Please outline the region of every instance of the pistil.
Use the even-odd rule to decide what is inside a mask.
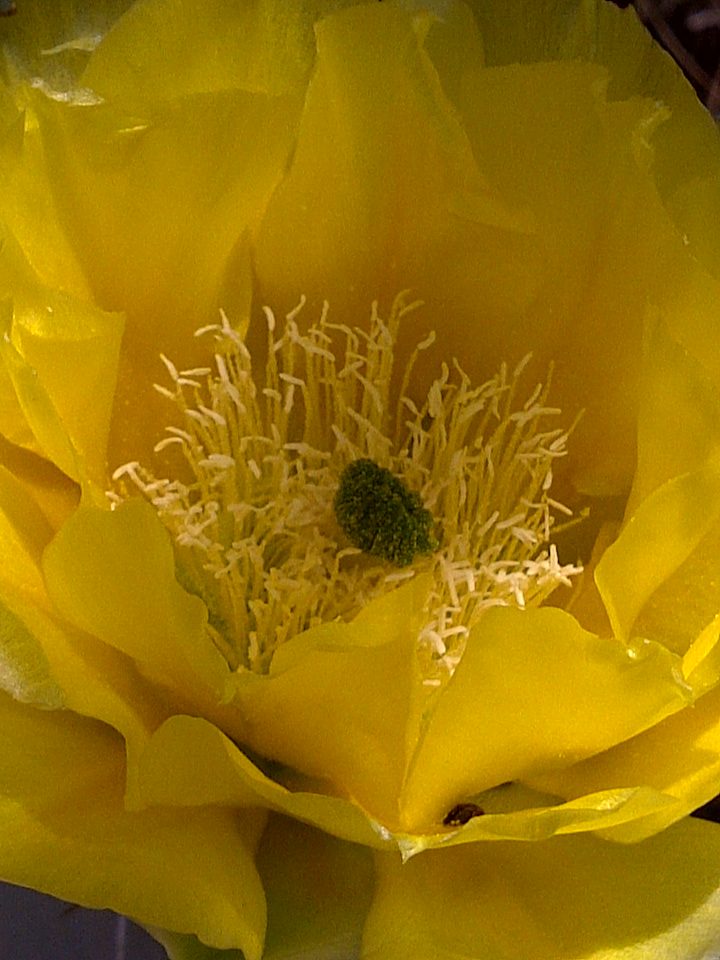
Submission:
[[[415,361],[435,340],[427,337],[404,363],[395,354],[401,320],[422,305],[399,296],[386,322],[373,304],[368,328],[333,324],[327,303],[318,321],[303,330],[298,322],[303,302],[280,323],[266,307],[267,358],[263,372],[257,371],[245,342],[226,317],[197,333],[215,341],[214,366],[181,371],[163,357],[170,384],[156,386],[179,413],[155,451],[176,447],[186,462],[188,479],[159,478],[139,463],[124,464],[114,472],[113,503],[139,491],[152,503],[175,541],[179,581],[207,603],[210,633],[233,669],[266,672],[277,646],[321,622],[352,619],[367,603],[418,573],[430,573],[433,585],[417,649],[428,686],[441,685],[458,663],[471,628],[490,605],[540,605],[560,585],[569,585],[581,567],[561,561],[550,536],[557,517],[571,512],[551,496],[554,462],[567,454],[568,429],[559,425],[560,410],[548,404],[549,384],[535,386],[523,403],[517,399],[528,357],[510,372],[506,364],[487,382],[474,387],[457,361],[443,365],[424,395],[413,382]]]

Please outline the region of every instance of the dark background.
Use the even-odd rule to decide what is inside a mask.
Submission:
[[[47,896],[15,886],[0,883],[0,960],[166,960],[165,952],[145,931],[110,912],[84,910]]]

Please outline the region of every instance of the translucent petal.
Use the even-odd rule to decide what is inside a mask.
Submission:
[[[50,524],[55,532],[77,507],[80,497],[79,487],[51,463],[40,456],[7,441],[4,437],[0,437],[0,461],[5,469],[16,479],[25,494],[32,498]]]
[[[305,0],[289,5],[279,0],[252,0],[241,3],[222,0],[206,0],[200,12],[194,0],[154,0],[133,6],[115,25],[94,54],[83,76],[83,82],[107,99],[133,101],[172,99],[194,93],[205,93],[228,89],[245,89],[277,95],[304,86],[314,58],[313,23],[324,11],[349,4],[350,0]]]
[[[498,4],[490,0],[472,0],[471,4],[481,27],[488,64],[533,63],[560,59],[596,63],[609,69],[611,99],[620,99],[638,95],[647,96],[669,106],[670,115],[654,145],[656,153],[655,173],[661,192],[666,196],[693,176],[713,169],[717,146],[717,137],[712,118],[700,103],[692,88],[670,55],[665,52],[639,21],[633,7],[621,11],[613,5],[592,0],[515,0]]]
[[[642,633],[659,640],[672,639],[672,631],[676,636],[676,643],[668,642],[668,646],[677,646],[682,653],[717,613],[719,597],[714,579],[715,564],[714,545],[720,536],[720,461],[715,457],[696,470],[667,481],[641,503],[616,540],[605,552],[596,570],[595,577],[616,635],[626,640],[638,631],[635,622],[642,609],[659,589],[665,590],[665,598],[658,601],[660,615]],[[663,624],[663,616],[670,618]]]
[[[16,399],[32,435],[32,442],[44,456],[72,480],[79,481],[85,476],[82,461],[69,436],[60,416],[47,391],[39,381],[36,372],[11,343],[6,334],[0,344],[0,359],[11,385]]]
[[[297,106],[292,99],[234,90],[189,96],[138,115],[104,103],[80,107],[31,90],[33,113],[42,134],[44,161],[59,219],[95,301],[105,310],[123,312],[127,318],[115,411],[113,464],[149,455],[167,420],[167,410],[151,386],[162,371],[157,355],[163,350],[181,368],[197,366],[210,350],[192,336],[197,327],[217,321],[221,306],[239,328],[247,324],[251,281],[247,232],[252,230],[288,160]]]
[[[667,271],[679,282],[688,268],[682,240],[661,204],[650,173],[650,139],[665,115],[664,105],[637,97],[622,103],[607,101],[607,72],[592,63],[562,62],[482,69],[478,43],[455,44],[456,60],[442,56],[443,44],[457,36],[453,17],[431,21],[388,4],[364,5],[328,17],[318,25],[318,61],[308,91],[291,168],[269,203],[258,238],[256,262],[261,300],[290,309],[301,291],[316,303],[325,298],[349,316],[364,316],[368,289],[386,308],[398,289],[411,288],[427,304],[401,336],[404,351],[432,328],[441,333],[443,357],[456,355],[468,373],[482,381],[504,360],[516,361],[533,350],[533,373],[542,377],[554,361],[553,398],[571,420],[582,407],[586,412],[573,435],[573,457],[565,463],[577,488],[594,495],[627,493],[634,468],[637,382],[645,308],[650,291],[663,290]],[[421,358],[417,375],[428,378],[438,370],[438,351],[428,350]]]
[[[15,120],[0,137],[0,159],[2,163],[5,188],[0,195],[0,215],[29,268],[28,275],[44,286],[88,299],[88,288],[77,257],[71,246],[60,221],[58,207],[51,189],[51,173],[48,169],[39,130],[32,113],[18,110]],[[7,257],[6,238],[2,254],[2,261]]]
[[[64,88],[77,79],[85,65],[89,51],[109,25],[130,5],[131,0],[97,0],[91,4],[78,0],[55,0],[50,6],[43,0],[27,0],[23,3],[21,15],[3,20],[2,43],[4,58],[0,62],[0,75],[13,80],[20,77],[44,76],[49,83]]]
[[[103,491],[107,474],[107,445],[117,377],[123,322],[119,315],[106,313],[61,293],[38,290],[14,300],[14,320],[11,335],[13,345],[39,383],[56,413],[80,463],[80,475],[70,474],[74,479],[89,480]],[[13,378],[31,427],[42,415],[32,405],[37,402],[24,385],[26,377],[21,377],[16,362]],[[66,465],[56,462],[62,468]]]
[[[20,705],[3,695],[0,699],[0,721],[6,740],[0,761],[0,873],[4,879],[91,907],[113,909],[145,923],[195,935],[214,947],[243,949],[248,960],[260,960],[264,932],[265,906],[261,885],[252,860],[260,823],[248,813],[242,821],[236,814],[219,808],[190,811],[153,810],[130,814],[123,809],[124,758],[121,740],[106,727],[65,712],[38,710]]]
[[[647,327],[640,385],[640,401],[638,415],[638,456],[632,491],[626,509],[626,516],[631,516],[639,504],[666,481],[700,468],[715,455],[720,454],[720,392],[712,377],[681,343],[671,336],[663,318],[650,315]]]
[[[318,61],[307,92],[297,146],[289,173],[272,198],[259,235],[256,260],[262,301],[290,309],[301,291],[318,303],[325,297],[349,316],[366,316],[368,290],[388,307],[398,290],[411,286],[422,296],[435,295],[438,274],[443,273],[442,291],[452,290],[454,277],[466,274],[491,302],[524,302],[534,280],[534,262],[528,263],[531,224],[489,190],[474,160],[465,134],[444,94],[436,72],[423,46],[435,22],[426,14],[416,15],[393,4],[363,4],[327,17],[317,25]],[[439,26],[433,42],[442,47],[444,34]],[[302,236],[301,245],[291,238]]]
[[[688,819],[659,836],[638,845],[621,846],[588,837],[557,838],[535,844],[509,843],[482,844],[426,853],[403,865],[398,856],[376,853],[378,887],[365,930],[362,960],[528,960],[696,960],[713,955],[720,946],[717,913],[720,902],[720,830],[716,825]]]
[[[511,608],[491,608],[470,635],[464,657],[433,708],[426,725],[423,739],[412,764],[402,799],[403,823],[411,833],[431,832],[452,807],[483,790],[545,769],[562,768],[604,749],[652,725],[687,704],[688,692],[679,673],[679,661],[658,644],[628,648],[615,639],[601,639],[583,630],[566,612],[550,608],[522,611]]]

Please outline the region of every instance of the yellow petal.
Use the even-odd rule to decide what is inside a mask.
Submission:
[[[575,487],[595,495],[626,493],[630,484],[634,462],[637,377],[641,354],[643,323],[647,301],[666,290],[668,272],[679,283],[689,269],[683,244],[661,203],[649,171],[654,140],[662,137],[663,104],[635,97],[617,104],[606,90],[608,75],[590,63],[564,62],[532,64],[468,71],[459,105],[464,125],[481,169],[502,195],[512,197],[534,214],[543,258],[539,288],[525,315],[506,324],[493,317],[485,345],[497,363],[500,358],[531,349],[545,362],[554,361],[553,398],[564,411],[586,411],[572,439],[573,459],[568,464]]]
[[[490,608],[470,635],[463,659],[433,709],[403,792],[403,822],[410,833],[431,832],[454,805],[498,784],[546,769],[560,769],[629,737],[685,705],[688,695],[680,677],[678,660],[658,644],[629,649],[615,639],[601,639],[581,629],[566,612],[550,608],[523,611],[512,608]]]
[[[150,806],[189,806],[216,805],[245,807],[262,806],[301,820],[335,836],[369,846],[381,846],[387,843],[355,806],[340,798],[300,789],[291,791],[263,773],[241,751],[235,744],[216,727],[201,717],[172,716],[158,729],[149,741],[142,755],[140,771],[140,790],[144,803]],[[201,778],[196,775],[200,766],[204,772]]]
[[[19,481],[4,468],[0,466],[0,588],[5,595],[12,596],[29,605],[47,609],[49,607],[39,566],[41,555],[53,534],[52,528],[36,502],[23,488]]]
[[[57,609],[73,624],[132,657],[155,681],[177,686],[191,697],[211,696],[217,701],[225,695],[230,673],[226,663],[213,645],[206,631],[207,613],[203,602],[185,592],[175,580],[173,550],[168,536],[150,505],[140,500],[126,502],[113,512],[90,507],[80,509],[61,530],[44,554],[43,569],[48,591]]]
[[[605,552],[596,569],[595,578],[616,635],[626,640],[637,634],[653,637],[682,653],[714,617],[718,609],[718,595],[715,581],[716,553],[714,546],[720,537],[720,461],[716,456],[694,471],[667,481],[642,502],[617,539]],[[635,625],[638,616],[649,601],[656,606],[647,611],[644,624]]]
[[[272,198],[258,238],[256,262],[262,300],[280,308],[291,308],[302,291],[313,301],[329,300],[349,317],[366,315],[368,291],[389,305],[399,289],[413,287],[422,297],[449,294],[457,277],[466,276],[486,307],[526,302],[535,280],[529,222],[491,192],[479,171],[466,136],[445,94],[424,43],[444,47],[447,30],[457,37],[457,25],[434,22],[427,13],[415,14],[394,4],[362,4],[329,16],[317,23],[317,65],[309,85],[292,166]],[[446,64],[452,59],[438,52],[438,62]],[[476,46],[470,41],[464,55],[471,56]]]
[[[38,380],[54,409],[81,464],[81,476],[70,474],[73,478],[93,481],[100,491],[104,489],[107,475],[107,444],[116,385],[123,321],[119,315],[106,313],[68,296],[53,292],[38,290],[16,297],[14,304],[14,320],[11,335],[13,345]],[[20,400],[31,425],[38,419],[32,401],[17,380]]]
[[[624,847],[588,837],[558,838],[535,844],[505,843],[475,845],[423,854],[403,865],[395,855],[376,853],[378,885],[363,939],[362,960],[529,960],[659,960],[687,960],[714,955],[720,945],[716,915],[720,906],[720,827],[697,820],[687,820],[663,834],[641,844]]]
[[[158,355],[162,350],[181,367],[194,367],[208,354],[192,336],[197,327],[217,321],[220,306],[240,328],[248,322],[251,278],[247,235],[254,227],[288,160],[297,105],[291,96],[275,97],[237,90],[192,95],[136,114],[107,103],[83,106],[57,101],[32,90],[32,107],[43,138],[44,159],[60,220],[96,303],[107,311],[122,311],[127,319],[115,412],[113,463],[149,456],[167,421],[167,411],[151,387],[161,374]]]
[[[127,766],[124,803],[128,809],[138,809],[145,804],[138,784],[140,756],[152,733],[164,720],[170,707],[127,657],[103,643],[57,622],[36,608],[21,605],[12,597],[12,606],[3,614],[7,633],[3,635],[2,655],[10,675],[15,682],[8,692],[21,699],[54,707],[61,705],[82,715],[100,720],[117,730],[125,739]],[[46,703],[48,691],[56,693],[57,702]]]
[[[65,707],[108,723],[123,734],[126,740],[129,761],[127,792],[128,804],[139,805],[136,782],[138,757],[150,734],[165,718],[162,704],[128,658],[98,641],[57,622],[51,603],[45,592],[40,567],[42,551],[52,535],[52,530],[34,501],[12,475],[0,468],[0,648],[0,687],[18,700],[50,708]]]
[[[565,803],[559,803],[519,784],[504,784],[497,788],[474,796],[473,802],[483,813],[472,817],[466,824],[431,834],[398,835],[396,839],[403,858],[407,859],[429,849],[486,841],[513,840],[539,842],[560,835],[594,832],[599,835],[612,837],[627,830],[633,832],[640,823],[644,829],[647,824],[662,821],[663,826],[683,817],[685,812],[679,800],[648,787],[618,788],[581,796]],[[516,791],[525,807],[506,813],[494,811],[504,804],[503,793]]]
[[[720,692],[717,688],[699,698],[691,708],[681,711],[641,734],[607,751],[560,772],[527,778],[534,787],[568,798],[578,798],[609,787],[624,789],[644,785],[678,800],[675,806],[657,810],[654,815],[644,820],[612,828],[609,834],[615,839],[631,842],[646,837],[672,823],[714,797],[720,788]]]
[[[0,343],[0,361],[3,365],[22,413],[32,434],[33,444],[49,460],[70,478],[77,481],[85,476],[81,458],[71,440],[58,412],[44,387],[38,380],[36,372],[25,360],[5,335]]]
[[[258,850],[257,866],[264,883],[268,907],[268,923],[265,960],[299,957],[351,958],[357,955],[374,884],[374,870],[370,851],[332,838],[308,827],[280,817],[271,817]]]
[[[155,810],[128,814],[123,808],[124,759],[122,741],[106,727],[65,712],[36,710],[19,704],[0,696],[0,721],[6,740],[0,759],[0,874],[4,880],[28,886],[90,907],[115,909],[144,923],[198,936],[202,941],[219,948],[241,948],[251,960],[261,957],[265,920],[264,896],[252,859],[259,823],[249,813],[243,821],[231,812],[217,808],[194,811]]]
[[[649,317],[642,368],[638,417],[637,465],[630,497],[626,509],[626,516],[632,516],[638,505],[665,482],[701,467],[715,455],[720,454],[720,392],[715,382],[685,347],[671,336],[662,317]]]
[[[553,397],[571,418],[583,407],[586,412],[573,436],[573,456],[566,465],[577,488],[595,495],[627,493],[634,469],[635,411],[644,311],[650,293],[668,288],[665,273],[681,278],[688,267],[681,238],[661,204],[649,171],[652,155],[647,141],[666,113],[655,99],[612,102],[605,94],[607,72],[593,64],[573,62],[482,68],[475,28],[467,24],[468,44],[454,46],[455,60],[441,54],[458,28],[454,19],[431,21],[388,4],[367,4],[329,16],[318,25],[318,61],[309,87],[291,168],[270,201],[258,238],[256,262],[261,300],[289,309],[302,291],[315,301],[327,298],[349,316],[361,316],[368,289],[388,303],[398,289],[410,287],[427,303],[420,324],[410,323],[402,338],[403,350],[433,327],[441,333],[443,356],[457,355],[470,375],[482,380],[507,359],[517,360],[532,350],[539,377],[554,361]],[[428,377],[440,362],[436,350],[422,356],[417,372]]]
[[[4,437],[0,437],[0,461],[4,467],[20,484],[24,495],[30,496],[44,515],[53,531],[57,530],[77,508],[80,497],[80,491],[77,485],[50,462],[39,455],[7,441]]]
[[[231,950],[218,951],[201,943],[196,937],[180,934],[145,925],[145,929],[162,945],[166,952],[169,960],[246,960],[241,951]]]
[[[77,258],[63,229],[56,201],[50,186],[52,177],[47,165],[39,129],[31,112],[18,113],[16,121],[0,139],[0,160],[3,166],[5,188],[0,195],[0,214],[32,273],[39,283],[53,289],[58,289],[87,300],[89,291]],[[7,252],[4,248],[1,256],[4,260]]]
[[[130,102],[155,101],[228,89],[245,89],[277,95],[300,87],[308,77],[314,55],[312,24],[324,11],[344,4],[327,0],[303,0],[291,6],[279,0],[255,0],[241,4],[229,4],[220,0],[205,0],[201,17],[193,0],[153,0],[132,7],[113,27],[94,54],[81,81],[105,98]]]
[[[245,720],[247,744],[260,754],[289,765],[310,776],[328,780],[330,788],[353,801],[390,828],[397,822],[399,790],[409,752],[417,734],[420,682],[416,657],[416,645],[428,584],[420,577],[371,603],[351,623],[328,623],[295,637],[276,652],[269,677],[252,676],[238,686],[237,701]]]

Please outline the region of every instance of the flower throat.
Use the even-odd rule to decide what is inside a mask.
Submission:
[[[571,512],[550,496],[554,461],[566,454],[568,431],[552,425],[561,411],[547,405],[548,386],[538,385],[522,403],[516,395],[527,357],[510,373],[505,365],[486,383],[474,387],[457,362],[443,365],[420,404],[413,402],[410,389],[416,360],[434,341],[434,334],[418,345],[402,371],[397,370],[395,350],[401,319],[421,305],[400,295],[385,322],[374,304],[367,330],[331,323],[327,303],[318,321],[303,332],[297,322],[305,300],[279,324],[266,307],[267,360],[261,377],[242,338],[225,317],[195,334],[215,340],[214,366],[180,371],[164,356],[171,386],[155,386],[177,409],[180,420],[155,447],[156,452],[176,445],[188,465],[187,479],[159,478],[135,461],[116,469],[111,500],[118,502],[139,490],[153,505],[175,542],[177,577],[188,591],[201,597],[209,610],[209,632],[232,668],[266,673],[277,645],[322,622],[352,619],[370,601],[420,573],[430,574],[432,585],[417,646],[427,685],[439,685],[450,675],[462,655],[468,633],[488,606],[540,604],[560,584],[568,585],[580,567],[560,563],[550,535],[556,515]],[[392,384],[401,372],[396,401]]]

